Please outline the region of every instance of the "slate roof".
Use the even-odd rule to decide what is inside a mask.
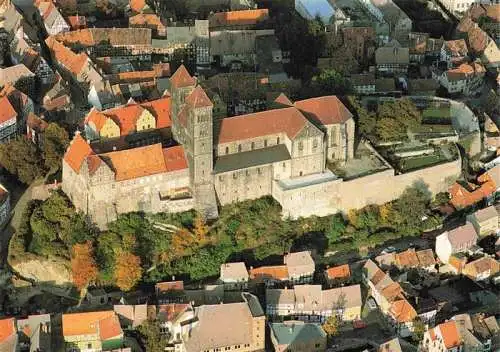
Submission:
[[[306,343],[317,342],[322,340],[326,340],[326,334],[320,324],[312,323],[305,323],[301,321],[289,321],[282,323],[270,323],[271,332],[279,345],[289,345],[293,343],[297,344],[302,343]]]

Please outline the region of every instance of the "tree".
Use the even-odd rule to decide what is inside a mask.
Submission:
[[[375,133],[378,138],[383,141],[392,141],[401,139],[405,136],[406,132],[402,127],[395,119],[387,118],[383,118],[378,120],[375,128]]]
[[[120,289],[124,291],[128,291],[135,286],[138,281],[140,280],[142,272],[141,265],[141,261],[139,257],[129,252],[125,251],[120,251],[115,258],[115,268],[114,266],[116,284]]]
[[[333,316],[328,317],[324,324],[322,326],[328,337],[336,336],[339,333],[340,321],[339,317],[335,314],[331,315]]]
[[[27,184],[29,184],[44,174],[42,158],[36,146],[30,141],[22,137],[4,144],[0,144],[0,164],[4,166],[9,173],[17,177],[20,182]]]
[[[205,218],[199,213],[197,213],[195,218],[194,223],[193,233],[198,242],[203,242],[205,241],[209,231],[209,227],[207,225],[205,221]]]
[[[71,264],[72,271],[73,281],[76,287],[81,290],[85,287],[91,282],[96,280],[98,271],[97,266],[93,257],[93,250],[91,242],[87,240],[87,242],[80,244],[76,244],[72,247]]]
[[[352,89],[351,83],[344,75],[337,71],[333,69],[327,69],[322,71],[319,75],[313,77],[313,82],[319,87],[321,94],[325,95],[329,94],[344,95],[350,93]]]
[[[146,320],[143,324],[139,326],[138,330],[140,334],[143,344],[148,352],[162,352],[166,349],[168,342],[168,336],[161,333],[160,328],[160,322],[155,320]]]
[[[45,129],[44,134],[43,152],[45,167],[50,170],[58,170],[61,166],[61,161],[64,154],[66,150],[69,145],[69,136],[66,130],[55,123],[49,123],[48,127]]]
[[[342,235],[346,229],[346,224],[344,219],[341,214],[335,214],[331,219],[331,220],[325,234],[328,240],[330,246],[334,243],[339,241]]]
[[[426,330],[426,327],[424,323],[420,318],[421,317],[416,317],[413,322],[413,340],[417,342],[421,342],[423,339],[424,334]]]

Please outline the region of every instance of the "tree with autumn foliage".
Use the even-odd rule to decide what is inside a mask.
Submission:
[[[140,280],[142,272],[141,265],[141,261],[139,257],[127,251],[120,251],[116,256],[115,261],[115,265],[114,269],[115,279],[116,284],[120,289],[124,291],[128,291],[135,286],[138,281]]]
[[[92,243],[89,241],[81,244],[77,244],[73,245],[72,249],[71,264],[72,271],[73,281],[76,287],[81,290],[97,278],[98,271],[97,266],[93,257],[93,252]]]

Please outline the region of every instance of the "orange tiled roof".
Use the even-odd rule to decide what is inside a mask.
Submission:
[[[254,9],[252,10],[246,10],[223,12],[215,13],[209,18],[210,26],[220,26],[243,25],[254,25],[265,20],[269,19],[269,13],[268,9]]]
[[[371,281],[373,285],[376,285],[385,278],[386,274],[380,269],[377,266],[377,270],[376,272],[372,277],[370,281]]]
[[[293,106],[293,104],[290,100],[284,93],[280,93],[280,94],[274,101],[274,102],[287,106]]]
[[[137,12],[141,12],[146,5],[146,1],[144,0],[130,0],[129,3],[129,5],[132,11]]]
[[[342,102],[335,96],[325,96],[321,97],[313,98],[295,102],[295,105],[298,109],[316,119],[324,125],[343,123],[352,117],[352,115]]]
[[[191,86],[194,86],[196,83],[196,79],[190,75],[186,68],[182,65],[181,65],[172,76],[170,79],[172,86],[176,88],[183,88]]]
[[[5,341],[14,334],[16,333],[14,321],[14,318],[6,318],[8,319],[4,319],[0,320],[0,343],[4,342]]]
[[[84,16],[74,15],[76,16],[69,16],[67,17],[68,23],[73,30],[81,29],[86,27],[86,17]]]
[[[456,269],[457,273],[461,273],[465,266],[466,262],[466,258],[464,257],[460,258],[453,255],[451,255],[448,260],[448,264],[454,268]]]
[[[126,135],[130,134],[136,130],[136,123],[138,118],[139,118],[145,109],[141,106],[136,104],[131,104],[104,111],[106,115],[110,117],[120,126],[120,135]]]
[[[120,326],[119,320],[116,314],[114,314],[106,318],[105,318],[99,322],[99,330],[101,340],[106,340],[118,337],[123,333]]]
[[[327,277],[330,279],[342,279],[349,278],[351,274],[350,269],[348,264],[344,264],[339,266],[333,267],[326,270]]]
[[[491,5],[487,5],[486,10],[488,18],[489,17],[497,22],[500,22],[500,4],[489,4]]]
[[[64,156],[64,161],[77,173],[79,173],[81,166],[84,161],[89,155],[94,154],[89,144],[83,138],[80,134],[77,134],[72,141],[66,152]]]
[[[87,55],[84,53],[77,54],[50,36],[46,39],[46,43],[49,48],[53,54],[55,59],[58,63],[63,65],[66,69],[75,75],[80,74],[89,60]]]
[[[391,306],[390,311],[393,317],[397,322],[402,323],[411,322],[416,318],[417,314],[415,310],[412,306],[407,300],[404,299],[393,302]]]
[[[409,249],[405,251],[398,253],[395,254],[396,263],[401,267],[415,267],[419,265],[419,261],[414,249]]]
[[[16,112],[10,103],[7,97],[8,96],[3,96],[1,97],[0,98],[0,106],[2,107],[0,110],[0,123],[4,123],[17,117],[17,113]]]
[[[157,314],[160,320],[161,321],[166,322],[170,322],[174,320],[187,309],[190,305],[188,304],[181,304],[173,303],[171,304],[167,304],[159,305],[158,308],[158,314]]]
[[[180,291],[184,290],[184,288],[183,281],[170,281],[168,282],[160,282],[155,284],[155,288],[156,290],[161,292],[174,291]]]
[[[265,111],[223,119],[221,123],[219,138],[219,143],[224,143],[253,138],[263,136],[281,133],[285,133],[292,140],[303,128],[306,124],[307,120],[301,112],[294,107],[288,108],[278,109]]]
[[[129,18],[129,24],[132,25],[152,25],[158,27],[165,27],[158,16],[155,14],[150,14],[140,13]]]
[[[100,336],[108,336],[115,332],[116,328],[112,322],[106,321],[102,327],[100,326],[100,322],[115,316],[114,311],[100,311],[98,312],[75,313],[69,314],[63,314],[62,319],[63,336],[65,337],[83,335],[89,335],[100,334]],[[120,330],[118,319],[115,322]]]
[[[450,188],[449,191],[451,198],[450,203],[457,209],[473,205],[487,197],[496,191],[496,186],[494,180],[486,174],[482,174],[478,179],[478,181],[483,183],[479,187],[471,192],[466,189],[458,183],[453,184]]]
[[[443,323],[438,326],[442,336],[445,347],[448,349],[459,346],[460,344],[460,338],[458,329],[455,321],[449,321],[444,323]]]
[[[163,149],[163,153],[166,164],[167,171],[171,171],[182,170],[188,168],[188,166],[183,147],[181,146],[176,146],[172,147]]]
[[[464,39],[460,39],[456,40],[452,40],[446,41],[444,42],[445,48],[449,51],[452,56],[466,56],[468,53],[468,51],[466,43]]]
[[[391,302],[402,298],[403,291],[400,285],[396,282],[393,282],[387,286],[383,289],[382,289],[381,293],[387,300],[387,301]]]
[[[170,115],[171,107],[171,97],[165,97],[159,99],[141,104],[143,107],[148,109],[157,119],[157,128],[163,128],[171,126],[171,119]]]
[[[107,119],[105,115],[101,112],[94,108],[92,108],[87,116],[86,115],[85,122],[86,124],[93,123],[97,131],[100,131],[104,125]]]
[[[253,268],[249,270],[249,275],[252,280],[265,279],[285,280],[289,278],[288,270],[286,265],[281,265],[277,266],[265,266],[257,268]]]
[[[186,99],[186,103],[192,107],[196,108],[213,106],[212,102],[206,94],[202,87],[198,85],[190,94]]]

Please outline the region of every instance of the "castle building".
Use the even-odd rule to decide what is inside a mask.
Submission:
[[[158,100],[141,104],[132,101],[125,106],[103,111],[92,110],[85,120],[85,139],[78,134],[68,149],[63,160],[63,188],[77,207],[90,216],[99,225],[104,225],[118,214],[131,211],[168,212],[183,211],[194,207],[208,218],[217,218],[219,205],[271,195],[281,204],[284,216],[322,216],[363,206],[369,202],[382,203],[396,198],[418,175],[402,176],[394,175],[394,169],[373,178],[366,186],[362,180],[344,181],[329,170],[327,163],[344,163],[354,157],[355,124],[352,115],[336,96],[327,96],[292,102],[283,95],[276,99],[275,109],[228,118],[213,118],[213,104],[197,81],[182,65],[170,78],[171,87],[169,94]],[[386,183],[388,177],[394,177],[393,188],[388,192],[376,192],[378,182]],[[360,188],[358,183],[373,196],[352,192]],[[439,191],[443,185],[435,182],[430,189]]]

